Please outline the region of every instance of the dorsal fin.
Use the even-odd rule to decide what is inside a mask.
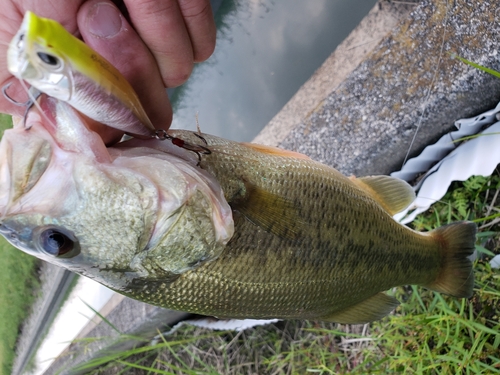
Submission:
[[[307,156],[297,152],[281,149],[276,147],[257,144],[252,143],[242,142],[241,144],[251,148],[257,151],[265,154],[278,156],[289,157],[299,159],[312,160]]]
[[[394,215],[400,212],[411,204],[415,198],[415,194],[413,189],[409,184],[402,180],[388,176],[381,175],[379,176],[370,176],[358,178],[352,177],[350,178],[353,182],[371,195],[390,215]]]

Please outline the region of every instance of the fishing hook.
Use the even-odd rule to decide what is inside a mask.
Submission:
[[[170,140],[173,144],[177,146],[196,153],[198,160],[197,166],[199,166],[201,162],[201,155],[207,155],[212,153],[207,147],[199,145],[194,145],[187,142],[179,138],[170,136],[164,129],[160,129],[155,131],[154,138],[161,140]],[[193,134],[199,137],[207,145],[205,138],[195,133]]]
[[[209,145],[208,144],[206,140],[202,135],[197,133],[192,133],[196,136],[202,140],[205,144],[205,145]],[[209,151],[211,150],[206,149]],[[201,145],[200,147],[202,147]]]
[[[20,102],[12,98],[7,92],[8,88],[11,86],[12,82],[5,84],[2,88],[2,93],[5,98],[11,103],[17,106],[26,106],[25,112],[23,116],[23,124],[26,125],[26,119],[29,111],[33,106],[35,101],[42,93],[36,89],[32,87],[28,90],[28,94],[29,98],[26,102]]]
[[[19,102],[11,97],[7,94],[7,90],[12,84],[12,82],[5,84],[2,88],[2,93],[5,98],[11,103],[18,106],[31,106],[33,103],[31,99],[29,99],[25,102]]]

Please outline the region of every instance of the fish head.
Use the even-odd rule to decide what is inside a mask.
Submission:
[[[88,226],[90,211],[88,199],[91,193],[102,194],[103,189],[112,189],[112,184],[105,174],[100,172],[99,165],[106,165],[110,160],[106,147],[98,137],[83,126],[76,113],[63,103],[45,97],[41,104],[43,112],[36,109],[30,111],[26,119],[26,124],[19,123],[12,129],[6,130],[0,144],[0,232],[11,244],[29,254],[49,262],[92,277],[92,268],[99,264],[114,264],[118,254],[106,254],[98,249],[104,243],[96,239],[100,233],[91,233],[95,225]],[[112,232],[116,229],[94,215],[97,223]],[[105,204],[98,200],[92,200],[96,210],[106,210]],[[126,250],[134,252],[130,247]],[[122,252],[120,257],[126,256]]]
[[[65,31],[60,24],[52,20],[39,17],[28,11],[25,15],[21,26],[9,45],[7,55],[8,69],[12,75],[33,85],[40,91],[58,99],[66,101],[72,97],[73,79],[71,67],[61,49],[51,41],[59,41],[58,35],[64,35]]]
[[[99,136],[87,129],[77,113],[65,103],[51,98],[43,97],[41,104],[42,111],[30,110],[24,127],[21,123],[5,132],[0,144],[0,232],[11,244],[25,252],[93,279],[116,290],[124,290],[132,283],[144,283],[152,279],[169,279],[219,255],[232,235],[232,218],[230,209],[225,200],[220,207],[218,200],[224,200],[222,192],[204,193],[207,185],[220,190],[213,182],[204,183],[204,178],[190,175],[196,172],[197,166],[184,165],[183,161],[175,157],[173,163],[168,160],[169,156],[148,148],[118,149],[106,148]],[[187,177],[182,170],[187,169]]]

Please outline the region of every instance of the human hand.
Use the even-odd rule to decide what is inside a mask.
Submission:
[[[18,82],[7,70],[6,53],[8,44],[20,27],[25,11],[30,10],[40,16],[54,19],[61,23],[69,32],[81,38],[91,47],[107,59],[127,78],[138,94],[145,109],[156,128],[168,129],[172,119],[172,110],[164,87],[172,87],[184,83],[191,73],[194,63],[207,59],[213,52],[215,45],[215,26],[209,0],[124,0],[118,3],[118,8],[111,0],[79,0],[75,1],[57,0],[47,2],[24,0],[0,0],[0,71],[0,87],[12,82],[8,91],[10,96],[23,101],[26,96]],[[24,108],[15,105],[0,96],[0,112],[20,115],[24,114]],[[109,143],[121,137],[121,133],[106,126],[95,126],[105,142]]]

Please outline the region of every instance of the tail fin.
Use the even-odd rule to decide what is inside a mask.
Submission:
[[[477,227],[474,223],[462,221],[441,227],[431,232],[431,235],[441,244],[442,258],[442,265],[440,273],[434,282],[425,286],[430,289],[457,297],[462,298],[466,298],[471,297],[473,293],[474,279],[472,268],[472,263],[468,256],[472,255],[475,249],[475,243]]]

